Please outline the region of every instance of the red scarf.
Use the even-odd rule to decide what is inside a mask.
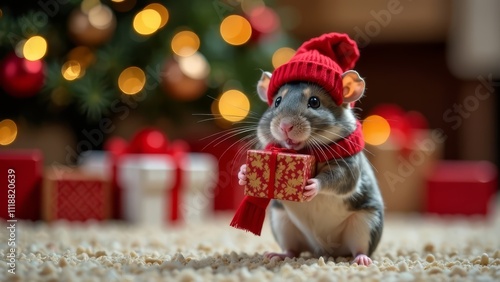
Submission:
[[[317,161],[321,163],[330,160],[343,158],[352,156],[360,152],[364,149],[364,142],[361,125],[359,121],[357,121],[357,125],[355,130],[351,134],[336,142],[333,142],[321,149],[308,148],[298,151],[298,153],[305,154],[314,155]],[[260,236],[265,216],[266,209],[271,199],[267,198],[261,198],[249,196],[245,196],[240,205],[230,224],[233,227],[249,231],[256,235]],[[269,151],[271,147],[276,148],[276,144],[270,144],[265,148]]]

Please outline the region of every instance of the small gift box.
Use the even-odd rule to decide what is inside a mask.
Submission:
[[[497,186],[497,169],[494,164],[486,161],[439,161],[426,180],[425,207],[426,212],[436,214],[473,215],[487,215],[493,211],[495,195],[495,191]]]
[[[120,185],[125,190],[122,204],[124,219],[130,222],[142,225],[163,226],[169,223],[188,221],[190,222],[204,220],[213,213],[213,190],[218,180],[217,169],[218,171],[217,159],[210,155],[199,153],[186,153],[180,156],[156,154],[128,154],[123,157],[118,166],[118,180]]]
[[[61,219],[72,221],[101,220],[109,219],[111,214],[110,185],[109,180],[99,175],[85,173],[77,170],[71,171],[66,171],[54,169],[46,171],[44,180],[43,189],[42,214],[44,220],[51,221]]]
[[[2,208],[0,212],[0,217],[6,219],[21,219],[36,220],[40,219],[40,203],[41,187],[43,168],[43,156],[41,151],[37,150],[6,150],[0,152],[0,173],[2,184],[2,190],[0,194],[0,200],[2,204]]]
[[[280,152],[279,149],[270,151],[254,150],[247,151],[247,183],[245,187],[245,195],[263,198],[269,198],[292,201],[301,202],[304,200],[303,195],[303,190],[306,185],[306,181],[315,173],[315,157],[311,155],[298,154],[285,152]]]

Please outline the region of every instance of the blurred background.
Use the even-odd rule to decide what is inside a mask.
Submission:
[[[359,117],[365,121],[364,128],[372,160],[379,172],[380,181],[399,185],[405,160],[415,167],[425,166],[425,171],[411,174],[418,177],[416,190],[421,191],[430,168],[439,160],[466,161],[464,171],[487,171],[485,183],[496,189],[496,166],[498,162],[498,97],[500,70],[500,2],[493,0],[420,1],[394,0],[355,1],[301,0],[191,0],[187,1],[89,0],[43,0],[28,3],[8,0],[0,3],[0,150],[6,152],[15,149],[40,149],[45,167],[53,164],[74,165],[85,151],[106,149],[106,144],[113,136],[128,141],[144,128],[153,128],[165,134],[168,140],[184,140],[192,152],[206,152],[218,158],[228,147],[219,143],[235,144],[246,136],[245,129],[225,135],[229,130],[237,128],[239,122],[253,122],[267,107],[256,97],[255,85],[263,70],[271,71],[288,60],[303,41],[326,32],[348,33],[358,43],[361,55],[356,67],[367,83],[366,95],[359,104]],[[220,209],[231,209],[235,205],[218,203]],[[429,165],[419,160],[419,156],[432,161]],[[424,130],[423,138],[414,137]],[[445,164],[445,172],[451,168]]]

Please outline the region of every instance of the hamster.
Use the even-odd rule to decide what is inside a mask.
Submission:
[[[370,256],[376,248],[382,236],[384,212],[383,201],[372,168],[363,151],[348,157],[330,160],[317,164],[315,176],[307,181],[304,191],[305,202],[273,200],[268,210],[273,235],[283,252],[279,253],[270,252],[264,255],[269,258],[277,257],[282,258],[299,256],[303,252],[308,252],[315,256],[352,256],[358,265],[368,265],[372,263]],[[364,81],[356,71],[347,71],[342,75],[344,102],[339,107],[320,86],[311,83],[299,82],[287,83],[280,87],[271,105],[261,117],[257,127],[257,136],[261,149],[270,143],[276,143],[285,148],[297,150],[308,148],[319,150],[326,150],[322,146],[338,141],[352,133],[356,129],[357,119],[350,105],[364,94]],[[271,76],[269,72],[264,72],[257,86],[257,91],[262,101],[267,101],[266,95]],[[246,165],[242,165],[238,174],[240,186],[246,184]]]

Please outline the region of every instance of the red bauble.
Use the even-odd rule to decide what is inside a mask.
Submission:
[[[127,152],[130,153],[155,154],[166,154],[168,151],[168,140],[164,133],[156,129],[152,128],[145,128],[134,135],[129,145]]]
[[[112,154],[117,156],[123,154],[127,152],[128,144],[126,140],[120,137],[112,137],[106,141],[104,145],[104,149]]]
[[[12,96],[20,98],[23,97],[29,97],[33,96],[39,92],[43,85],[45,77],[45,65],[42,60],[30,61],[24,58],[19,58],[14,52],[5,57],[0,66],[0,84],[5,91]]]

